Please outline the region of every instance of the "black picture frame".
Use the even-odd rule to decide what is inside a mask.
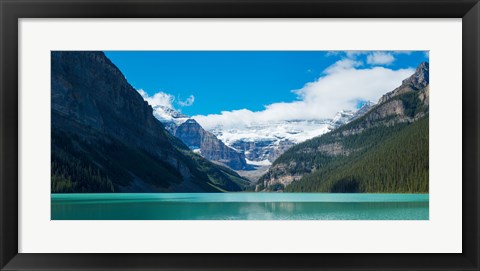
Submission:
[[[1,29],[0,34],[0,85],[0,136],[0,182],[0,270],[131,270],[136,269],[153,270],[309,270],[479,270],[479,154],[479,97],[480,5],[478,0],[268,0],[123,0],[62,0],[0,0]],[[32,254],[18,253],[18,59],[18,18],[140,18],[144,17],[189,18],[407,18],[462,18],[463,82],[462,96],[462,126],[463,186],[462,235],[463,253],[453,254],[264,254]],[[461,95],[456,89],[451,95]]]

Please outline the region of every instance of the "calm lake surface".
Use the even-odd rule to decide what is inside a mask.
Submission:
[[[339,194],[317,193],[132,193],[118,194],[51,194],[51,220],[58,220],[429,220],[429,194]]]

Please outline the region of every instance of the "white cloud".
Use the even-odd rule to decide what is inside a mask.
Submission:
[[[194,95],[190,95],[186,100],[182,101],[178,101],[178,104],[183,107],[187,107],[192,105],[194,103],[195,99]]]
[[[169,94],[162,92],[155,93],[153,96],[149,96],[143,89],[138,89],[139,94],[143,97],[145,101],[146,101],[153,107],[158,106],[162,106],[173,109],[173,103],[175,99],[175,97]]]
[[[367,62],[368,64],[377,65],[387,65],[392,64],[395,60],[395,56],[394,58],[393,54],[384,52],[372,52],[371,54],[367,55]]]
[[[137,89],[139,93],[143,98],[151,106],[153,110],[153,114],[157,119],[169,121],[173,120],[172,116],[166,111],[175,110],[173,104],[175,100],[175,97],[167,93],[161,92],[155,93],[152,97],[142,89]]]
[[[256,123],[275,122],[289,120],[315,120],[331,118],[339,111],[344,109],[351,110],[355,109],[358,100],[365,100],[376,101],[385,93],[392,90],[401,84],[402,80],[414,73],[414,69],[406,69],[394,70],[382,67],[360,68],[361,62],[347,58],[338,61],[324,71],[321,77],[315,81],[307,83],[300,89],[294,91],[299,101],[275,103],[265,106],[264,110],[255,112],[247,109],[224,111],[219,114],[193,116],[204,128],[209,129],[218,126],[233,128],[241,126],[247,126]]]
[[[327,57],[335,57],[340,55],[344,52],[342,51],[327,51],[325,55]]]
[[[411,54],[412,51],[370,51],[339,51],[335,55],[332,51],[326,54],[332,56],[336,55],[340,55],[344,53],[347,59],[353,60],[357,59],[361,56],[366,56],[366,63],[372,65],[387,65],[392,64],[395,60],[395,55],[406,54]]]
[[[329,67],[325,69],[324,74],[327,74],[339,72],[357,67],[362,66],[363,63],[359,61],[353,60],[355,59],[346,58],[336,62],[332,65]]]
[[[147,92],[142,89],[138,89],[139,94],[143,97],[145,101],[146,101],[153,107],[157,106],[161,106],[166,107],[172,109],[176,109],[174,105],[175,99],[176,98],[172,95],[161,91],[156,93],[152,96],[150,96]],[[179,106],[183,107],[187,107],[193,105],[195,99],[194,95],[190,95],[188,98],[183,101],[180,100],[175,103],[179,105]]]
[[[350,58],[356,58],[358,56],[368,54],[371,52],[369,51],[347,51],[345,52],[347,57]]]

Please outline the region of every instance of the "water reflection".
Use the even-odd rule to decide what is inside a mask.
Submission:
[[[195,200],[189,201],[184,199],[180,201],[172,200],[146,198],[142,200],[110,200],[95,198],[91,200],[85,199],[79,200],[74,198],[70,200],[63,198],[60,200],[52,199],[52,219],[83,220],[223,220],[227,219],[242,220],[413,220],[428,220],[429,216],[428,200],[411,202],[405,201],[381,202],[290,202],[283,201],[277,202],[237,202],[201,201]]]

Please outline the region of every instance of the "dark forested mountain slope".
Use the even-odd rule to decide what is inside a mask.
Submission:
[[[428,63],[421,63],[413,75],[403,81],[401,86],[383,96],[378,103],[362,116],[349,123],[321,136],[299,144],[291,148],[276,160],[270,169],[259,181],[257,191],[285,190],[291,192],[402,192],[421,193],[428,192],[428,122],[429,91],[428,80]]]
[[[52,192],[159,192],[166,191],[191,192],[240,191],[247,181],[225,167],[214,164],[193,153],[178,139],[167,132],[159,121],[152,115],[152,109],[126,80],[118,68],[101,52],[51,52],[51,86],[52,162]]]

